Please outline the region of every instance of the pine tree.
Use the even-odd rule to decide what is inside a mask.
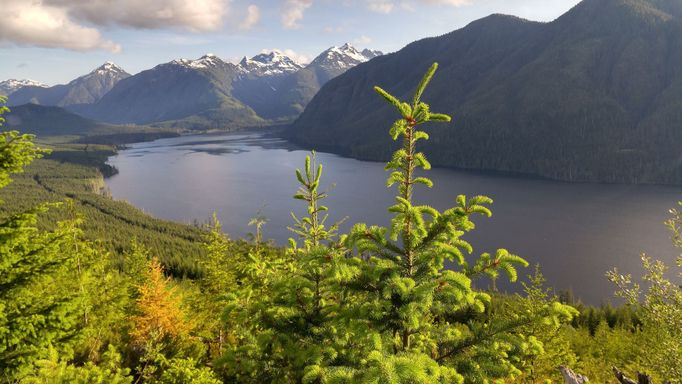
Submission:
[[[170,286],[169,279],[164,276],[162,267],[157,258],[152,258],[149,263],[148,270],[145,275],[145,282],[139,286],[139,297],[137,301],[137,315],[132,318],[135,325],[131,335],[134,344],[141,346],[150,341],[160,341],[177,342],[190,335],[191,326],[182,308],[182,299],[177,291],[177,287]]]
[[[4,382],[15,382],[32,370],[32,364],[39,359],[46,357],[50,346],[54,346],[58,353],[71,354],[87,310],[85,305],[78,267],[80,260],[85,261],[94,253],[90,245],[82,240],[78,219],[59,222],[54,231],[44,231],[37,228],[38,216],[57,204],[39,206],[25,212],[0,219],[0,379]],[[4,187],[11,181],[10,174],[19,172],[32,161],[47,152],[34,146],[32,135],[22,135],[15,131],[0,133],[0,187]],[[0,106],[0,124],[3,120],[1,115],[9,109]],[[6,99],[0,97],[0,102],[4,103]]]
[[[390,134],[394,140],[402,139],[402,147],[395,152],[385,169],[391,172],[387,182],[388,187],[398,184],[396,203],[388,209],[393,215],[390,228],[356,224],[344,242],[348,250],[357,249],[357,255],[348,260],[354,275],[346,285],[356,297],[348,310],[356,320],[346,330],[372,350],[369,354],[359,353],[353,359],[329,368],[312,367],[305,378],[309,381],[350,382],[432,383],[437,382],[482,382],[520,373],[514,355],[531,346],[514,332],[530,322],[546,319],[527,318],[486,320],[484,314],[491,304],[491,295],[474,288],[472,280],[480,276],[498,277],[500,271],[505,272],[511,281],[516,281],[516,265],[527,266],[525,260],[501,248],[493,255],[484,253],[471,265],[465,255],[472,253],[472,246],[461,237],[476,227],[470,217],[476,215],[491,216],[490,210],[485,206],[493,202],[485,196],[457,196],[455,207],[441,212],[427,205],[415,205],[413,198],[414,188],[419,185],[430,187],[434,184],[420,172],[431,169],[425,155],[417,150],[417,143],[428,138],[428,134],[417,127],[430,122],[448,122],[452,119],[445,114],[432,113],[421,97],[437,68],[435,63],[426,73],[410,103],[401,101],[377,86],[375,91],[396,108],[402,117],[391,125]],[[558,304],[545,317],[570,319],[570,313]],[[454,268],[445,269],[446,261],[455,264]]]
[[[341,358],[338,354],[345,342],[342,335],[337,334],[339,309],[344,303],[344,295],[338,283],[342,277],[345,251],[337,240],[337,235],[339,223],[328,224],[328,208],[322,204],[328,193],[320,191],[323,166],[316,164],[315,153],[306,157],[304,170],[296,169],[296,176],[300,186],[294,198],[305,203],[307,216],[300,218],[292,213],[294,226],[289,228],[298,239],[291,238],[287,254],[287,260],[272,287],[273,297],[271,306],[263,314],[262,323],[272,330],[274,348],[280,350],[282,372],[287,372],[277,381],[284,382],[300,382],[312,367],[324,367]]]
[[[24,167],[31,163],[35,159],[49,152],[49,151],[36,147],[33,141],[35,135],[21,134],[17,131],[5,131],[0,134],[0,188],[4,187],[11,182],[10,174],[23,172]],[[3,114],[11,111],[4,105],[7,101],[7,98],[0,95],[0,128],[5,121]]]
[[[609,278],[618,288],[617,294],[626,300],[629,305],[638,308],[642,324],[642,340],[639,346],[640,356],[643,362],[644,369],[658,378],[675,383],[682,383],[682,287],[666,277],[669,267],[662,262],[643,255],[641,259],[645,273],[642,279],[647,289],[643,290],[640,284],[634,281],[631,275],[621,275],[616,268],[607,274]],[[671,209],[672,218],[665,223],[671,231],[673,244],[678,248],[682,248],[682,212]],[[682,255],[678,255],[676,263],[678,278],[682,277]]]
[[[572,350],[567,335],[573,331],[570,325],[556,317],[550,316],[559,298],[552,294],[550,289],[545,286],[546,281],[540,270],[540,266],[536,265],[534,274],[528,277],[528,283],[522,282],[524,289],[524,294],[506,295],[496,295],[492,307],[488,312],[488,318],[525,318],[530,320],[527,325],[518,328],[518,339],[529,345],[518,356],[517,368],[524,373],[517,380],[523,383],[538,383],[550,378],[557,381],[562,381],[560,371],[556,368],[562,365],[576,368],[577,358]],[[579,315],[578,311],[568,306],[561,306],[570,316],[575,317]]]
[[[50,347],[47,358],[36,362],[36,369],[27,377],[20,381],[23,384],[131,384],[133,381],[133,377],[129,376],[130,370],[125,368],[121,368],[122,363],[122,359],[120,355],[113,347],[109,346],[108,350],[103,354],[101,363],[99,366],[89,362],[82,366],[75,366],[60,358],[58,352]]]

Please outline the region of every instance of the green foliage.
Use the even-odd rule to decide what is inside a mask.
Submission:
[[[534,383],[549,379],[559,382],[563,380],[557,367],[563,365],[576,368],[577,358],[571,347],[569,338],[563,336],[572,328],[568,322],[579,317],[578,311],[572,307],[559,302],[558,297],[552,294],[550,289],[545,286],[545,278],[536,264],[535,273],[528,279],[530,283],[523,283],[525,295],[503,296],[496,296],[496,301],[489,313],[490,317],[518,319],[528,319],[527,323],[519,328],[520,337],[523,353],[516,367],[522,372],[517,381],[523,383]],[[554,312],[557,316],[547,316]]]
[[[127,203],[111,199],[107,194],[102,174],[112,172],[104,164],[108,157],[115,153],[110,146],[53,144],[51,154],[30,164],[23,173],[15,176],[12,183],[0,191],[0,198],[12,202],[0,206],[0,214],[9,215],[18,214],[44,203],[71,199],[76,214],[83,218],[82,227],[85,238],[97,242],[112,255],[115,263],[120,264],[124,253],[130,252],[132,239],[154,251],[169,272],[178,277],[198,277],[202,272],[197,262],[205,252],[201,242],[206,232],[198,227],[156,219]],[[38,227],[42,229],[54,229],[57,222],[69,219],[73,214],[65,210],[50,210],[39,217]]]
[[[33,142],[34,136],[20,133],[16,131],[5,131],[0,134],[0,188],[7,186],[10,182],[10,174],[22,172],[24,167],[29,164],[35,159],[41,156],[48,151],[37,148]],[[0,96],[0,127],[6,120],[1,116],[5,113],[11,111],[4,105],[8,99],[4,96]]]
[[[79,338],[88,327],[89,314],[95,310],[88,298],[86,267],[103,256],[91,243],[84,240],[80,228],[80,219],[76,217],[56,222],[54,230],[42,230],[37,227],[38,217],[56,205],[43,204],[22,212],[0,218],[0,368],[2,381],[12,382],[24,377],[31,371],[33,363],[45,356],[52,345],[58,353],[71,354],[79,344]],[[35,148],[31,136],[10,132],[3,134],[4,142],[0,173],[1,187],[8,184],[10,174],[19,172],[29,163],[43,152]]]
[[[21,380],[20,384],[131,384],[133,381],[133,377],[129,376],[129,370],[125,368],[121,368],[122,361],[121,357],[112,346],[111,346],[103,356],[103,360],[99,366],[89,362],[82,366],[78,366],[71,364],[64,360],[59,360],[59,354],[53,349],[49,350],[48,358],[36,362],[36,369],[31,375]]]
[[[327,225],[327,207],[322,204],[328,193],[319,191],[323,167],[316,164],[314,155],[306,158],[305,167],[295,173],[300,186],[294,197],[307,205],[307,217],[292,216],[294,224],[290,229],[299,239],[292,239],[285,256],[265,260],[260,252],[251,253],[246,265],[233,258],[232,263],[243,276],[236,278],[237,288],[225,314],[230,320],[228,328],[236,329],[235,344],[227,346],[219,367],[225,379],[238,382],[385,383],[481,382],[521,374],[525,357],[542,355],[542,342],[523,333],[528,326],[541,322],[558,325],[570,320],[574,313],[570,307],[554,302],[543,303],[529,313],[519,311],[514,318],[493,316],[491,294],[474,289],[473,280],[481,275],[496,278],[501,271],[515,282],[517,265],[528,265],[522,258],[500,249],[493,255],[484,253],[471,264],[467,256],[474,250],[461,236],[475,228],[472,215],[490,216],[489,198],[457,196],[455,207],[441,212],[429,206],[414,204],[412,197],[415,184],[431,186],[433,182],[419,173],[431,168],[425,155],[416,151],[416,144],[429,136],[415,127],[430,122],[447,122],[451,117],[433,112],[420,98],[437,69],[434,64],[423,78],[411,103],[402,102],[377,86],[376,91],[397,109],[401,116],[391,127],[390,134],[395,140],[402,138],[402,148],[396,152],[386,167],[390,174],[387,185],[398,185],[397,203],[388,209],[394,214],[389,228],[356,224],[348,235],[337,236],[338,224]],[[225,253],[226,249],[219,237],[215,236],[210,249]],[[455,268],[445,269],[445,261],[454,262]]]
[[[79,250],[88,246],[78,239],[80,232],[75,221],[59,223],[56,230],[48,232],[40,231],[35,227],[38,212],[46,210],[46,206],[33,211],[3,219],[0,224],[0,310],[0,369],[6,377],[21,377],[35,360],[43,355],[49,346],[55,343],[68,348],[71,339],[76,335],[79,326],[78,315],[82,310],[77,287],[75,283],[77,258],[82,255]]]
[[[483,196],[468,198],[457,195],[455,207],[441,212],[427,205],[415,205],[412,198],[414,186],[420,184],[431,187],[433,182],[417,172],[431,168],[424,154],[416,150],[417,141],[428,139],[429,134],[416,128],[424,123],[451,121],[449,116],[430,112],[429,106],[420,99],[438,67],[435,63],[426,73],[419,85],[411,103],[402,102],[379,87],[374,89],[402,115],[391,127],[390,134],[394,140],[402,138],[402,147],[394,153],[386,168],[390,173],[387,186],[398,185],[397,203],[388,209],[394,214],[389,228],[355,224],[346,241],[349,249],[357,248],[357,255],[349,258],[355,272],[347,285],[358,298],[353,308],[356,327],[362,327],[367,339],[381,340],[370,354],[383,356],[378,360],[387,363],[408,355],[415,363],[414,379],[421,377],[416,372],[422,369],[435,375],[429,381],[449,382],[457,377],[468,382],[481,382],[520,373],[517,356],[539,346],[540,342],[529,343],[519,332],[522,326],[538,321],[560,322],[570,318],[571,314],[563,306],[549,306],[542,312],[510,319],[486,318],[482,316],[491,305],[492,296],[474,288],[472,279],[485,275],[496,278],[502,270],[512,282],[516,280],[516,265],[527,266],[525,260],[502,249],[493,254],[483,253],[472,265],[466,256],[474,250],[461,236],[475,228],[472,215],[491,216],[488,206],[493,200]],[[372,369],[358,358],[353,368],[364,372]],[[445,261],[453,262],[456,267],[445,269]],[[400,381],[409,381],[410,374]],[[380,380],[393,380],[386,376]]]
[[[190,358],[188,359],[173,359],[168,362],[168,366],[163,373],[158,381],[150,381],[150,383],[167,384],[184,384],[188,383],[197,384],[218,384],[223,383],[219,380],[218,380],[210,368],[197,366],[197,362]]]
[[[608,273],[608,277],[619,289],[618,293],[630,305],[638,307],[642,324],[641,328],[645,341],[639,357],[643,362],[644,367],[664,379],[680,382],[682,375],[682,287],[674,283],[666,277],[668,267],[659,261],[653,261],[650,257],[642,256],[642,262],[645,274],[642,278],[643,282],[648,286],[644,292],[639,283],[632,282],[632,276],[619,274],[617,268]],[[666,223],[672,232],[672,240],[675,245],[682,248],[680,229],[682,221],[682,214],[674,208],[670,213],[674,216]],[[677,267],[682,269],[682,254],[677,259]],[[682,271],[678,271],[677,275],[682,277]]]

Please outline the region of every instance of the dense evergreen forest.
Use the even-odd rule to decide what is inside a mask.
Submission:
[[[466,240],[466,233],[476,230],[475,221],[490,217],[492,200],[484,196],[453,196],[454,206],[442,212],[413,199],[414,188],[430,188],[432,180],[415,176],[415,169],[429,170],[430,164],[420,148],[435,122],[446,130],[451,116],[432,112],[420,98],[438,68],[434,63],[419,84],[413,98],[404,103],[377,86],[374,90],[399,113],[389,132],[398,147],[388,163],[388,187],[396,189],[395,204],[387,209],[394,214],[389,228],[355,224],[348,233],[339,233],[337,224],[328,222],[324,202],[329,193],[319,189],[324,167],[312,155],[305,158],[295,175],[301,187],[292,196],[308,207],[306,217],[292,217],[292,238],[287,248],[274,247],[261,237],[262,218],[252,220],[255,235],[249,240],[228,239],[217,220],[201,228],[153,219],[127,204],[109,199],[103,188],[104,159],[112,153],[112,146],[37,141],[32,135],[6,130],[0,137],[0,383],[541,383],[561,381],[560,365],[568,366],[598,383],[617,382],[610,369],[615,365],[632,376],[644,371],[657,382],[682,383],[682,290],[664,276],[666,266],[643,256],[643,285],[638,278],[620,275],[615,268],[607,277],[627,304],[621,307],[585,307],[565,295],[557,296],[546,284],[538,266],[532,268],[523,258],[504,249],[477,255]],[[516,281],[519,274],[532,275],[522,294],[507,295],[477,287],[480,277]],[[671,209],[671,240],[682,248],[682,213]]]
[[[682,184],[682,160],[679,149],[682,142],[680,105],[682,92],[682,10],[679,0],[585,0],[552,22],[540,23],[503,15],[491,15],[450,33],[413,42],[397,52],[378,57],[354,68],[327,83],[316,95],[291,128],[290,137],[299,143],[362,159],[387,161],[395,149],[384,137],[382,124],[393,112],[373,96],[371,86],[377,84],[390,89],[399,97],[407,97],[424,70],[435,60],[442,64],[442,80],[426,91],[434,107],[455,116],[451,129],[433,129],[431,142],[424,143],[424,150],[435,165],[468,169],[518,173],[560,180],[620,183]]]

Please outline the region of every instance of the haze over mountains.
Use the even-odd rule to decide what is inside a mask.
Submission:
[[[388,126],[397,118],[396,112],[371,90],[377,84],[401,98],[408,98],[425,70],[436,60],[441,67],[423,98],[432,104],[432,110],[452,114],[455,120],[451,125],[426,127],[431,137],[425,151],[435,165],[530,174],[565,180],[617,182],[682,183],[682,20],[682,0],[585,0],[552,23],[539,23],[508,16],[494,15],[474,22],[464,28],[442,36],[420,40],[395,53],[383,56],[350,70],[326,84],[315,97],[292,127],[291,136],[304,145],[366,159],[386,160],[393,149],[386,139]]]
[[[10,106],[31,103],[52,106],[61,106],[88,118],[110,123],[159,124],[174,127],[201,129],[264,125],[280,121],[290,121],[297,116],[324,83],[348,69],[381,54],[377,51],[366,50],[360,51],[348,44],[338,47],[333,47],[322,53],[308,65],[303,65],[277,51],[260,54],[250,58],[245,58],[238,64],[229,63],[212,54],[208,54],[196,60],[177,59],[131,76],[113,63],[107,63],[88,74],[65,85],[46,87],[28,82],[24,84],[15,81],[4,86],[10,96]]]

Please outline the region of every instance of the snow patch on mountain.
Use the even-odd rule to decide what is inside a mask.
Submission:
[[[214,68],[225,64],[225,62],[215,55],[211,53],[209,53],[195,60],[189,59],[177,59],[172,61],[168,64],[180,66],[193,69],[205,69]]]
[[[317,65],[328,69],[345,70],[367,61],[375,57],[382,55],[383,52],[366,49],[362,51],[359,50],[350,44],[347,43],[339,47],[334,46],[325,51],[316,58],[313,61],[310,65]]]
[[[119,66],[111,61],[104,62],[104,64],[90,72],[90,74],[100,75],[115,74],[126,74],[128,73]]]
[[[251,58],[244,57],[240,62],[238,66],[240,71],[244,74],[251,74],[257,76],[270,76],[286,74],[295,72],[303,68],[303,65],[299,63],[277,50],[272,50],[274,51],[262,53]]]
[[[49,86],[41,82],[29,79],[10,79],[0,82],[0,95],[7,96],[20,89],[20,88],[32,86],[33,87],[48,88]]]

